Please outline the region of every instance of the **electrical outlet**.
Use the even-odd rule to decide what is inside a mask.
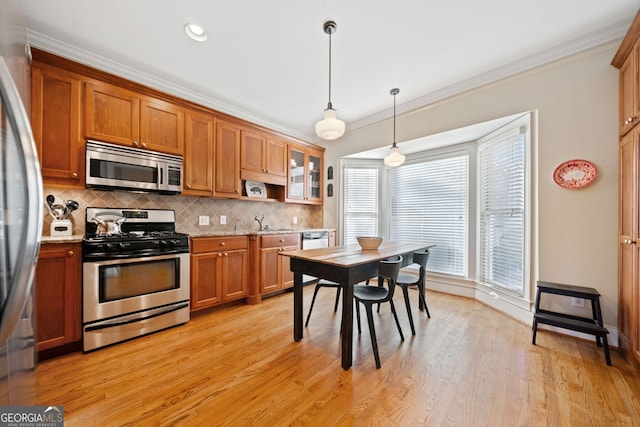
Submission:
[[[572,300],[572,305],[578,307],[584,307],[584,299],[582,298],[573,297]]]
[[[220,218],[220,224],[222,225],[226,225],[227,221],[227,217],[225,215],[221,215]]]
[[[199,224],[200,226],[204,226],[209,225],[209,216],[199,216]]]
[[[293,224],[297,224],[298,223],[298,219],[295,215],[293,218]]]

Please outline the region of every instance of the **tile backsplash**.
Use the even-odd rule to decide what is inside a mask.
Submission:
[[[91,207],[166,209],[176,210],[176,230],[188,234],[202,234],[233,230],[236,223],[238,230],[258,231],[258,224],[254,217],[264,215],[263,223],[272,228],[282,229],[311,228],[323,228],[323,211],[321,206],[311,206],[295,204],[187,196],[173,196],[123,191],[106,191],[83,189],[54,188],[45,186],[43,195],[53,194],[58,204],[66,200],[76,200],[80,206],[78,210],[72,213],[70,218],[73,225],[73,234],[85,234],[85,208]],[[45,214],[43,234],[49,236],[52,219],[42,201]],[[200,215],[209,216],[210,226],[198,226]],[[220,225],[220,216],[226,216],[226,225]],[[293,217],[297,217],[297,224],[293,223]]]

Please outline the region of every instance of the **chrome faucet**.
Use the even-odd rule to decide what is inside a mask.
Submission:
[[[259,226],[259,231],[264,231],[263,226],[264,214],[260,217],[256,216],[254,219],[258,222]]]

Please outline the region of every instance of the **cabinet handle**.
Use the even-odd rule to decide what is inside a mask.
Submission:
[[[74,255],[74,251],[70,250],[67,252],[67,256],[72,256]]]
[[[72,177],[76,178],[77,176],[78,178],[78,173],[77,172],[73,172],[72,175]]]
[[[221,246],[225,246],[226,244],[226,242],[221,242],[220,244]]]
[[[139,145],[138,141],[133,141],[133,146],[135,147],[139,147]]]
[[[192,189],[192,186],[191,185],[187,185],[185,186],[189,189]]]
[[[624,239],[623,243],[628,244],[626,245],[631,245],[635,243],[632,239]]]
[[[284,242],[284,239],[279,239],[280,242]]]
[[[222,253],[218,253],[218,257],[222,257]]]
[[[143,148],[147,148],[147,144],[143,142],[141,145]]]
[[[224,255],[226,258],[228,255],[228,253],[225,252]]]

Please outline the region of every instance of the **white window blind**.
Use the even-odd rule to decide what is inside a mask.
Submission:
[[[524,276],[523,272],[524,262],[525,226],[525,138],[524,127],[520,127],[515,131],[494,137],[481,144],[479,148],[479,163],[480,185],[479,203],[480,211],[480,280],[485,283],[497,286],[512,292],[522,297],[524,293]]]
[[[379,168],[353,167],[345,167],[344,172],[344,233],[343,240],[344,244],[357,244],[356,236],[378,236],[378,194]]]
[[[389,170],[387,193],[389,239],[394,240],[433,244],[438,245],[432,249],[427,267],[429,271],[461,276],[466,276],[467,271],[468,199],[468,154],[408,164]]]

